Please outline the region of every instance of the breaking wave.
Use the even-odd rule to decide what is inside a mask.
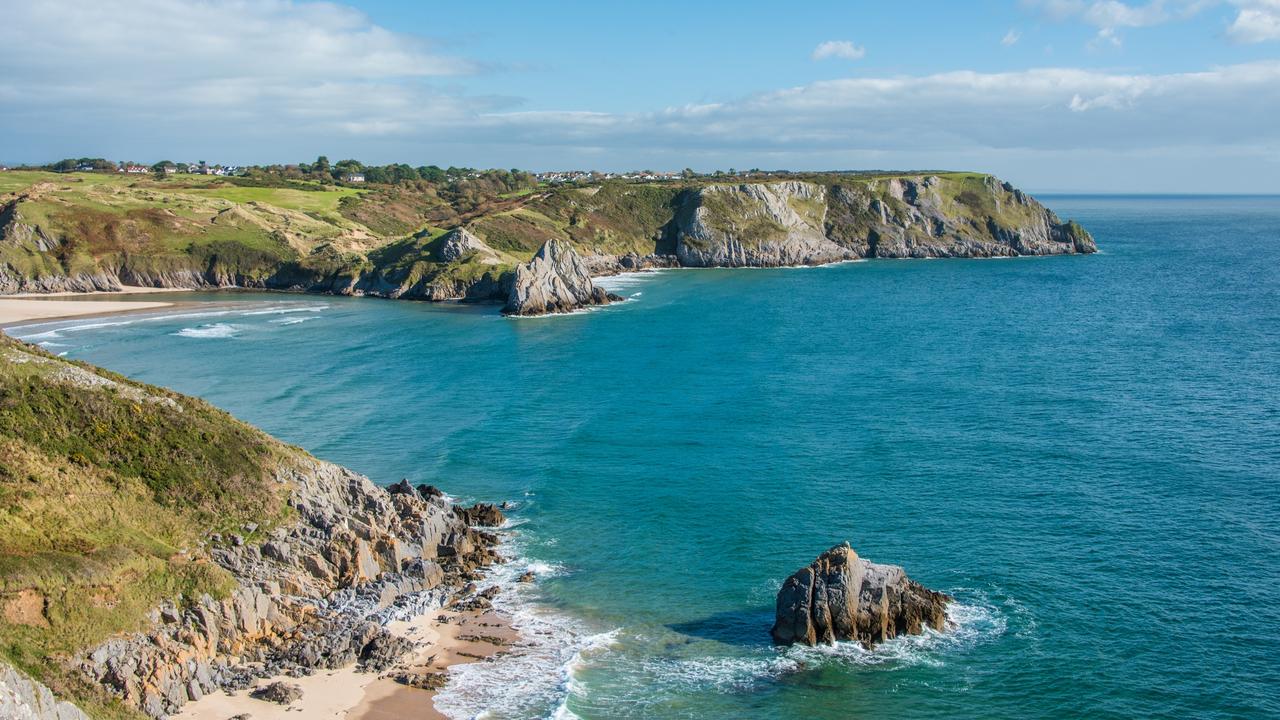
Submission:
[[[229,338],[236,337],[241,329],[237,326],[224,323],[212,323],[193,328],[184,328],[174,333],[175,336],[191,338]]]

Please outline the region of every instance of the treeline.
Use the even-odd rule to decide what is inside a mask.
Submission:
[[[423,181],[436,185],[477,185],[494,192],[513,192],[537,186],[537,180],[532,173],[517,169],[499,169],[481,170],[465,167],[442,168],[436,165],[412,166],[402,163],[382,165],[367,165],[353,158],[331,163],[326,156],[321,156],[311,163],[249,167],[248,174],[264,174],[288,179],[309,180],[327,183],[360,181],[381,184],[400,184]]]

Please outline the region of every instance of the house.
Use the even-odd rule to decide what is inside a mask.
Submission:
[[[138,165],[126,165],[123,172],[134,174],[145,174],[150,172],[149,167]]]
[[[8,167],[4,165],[0,165],[0,172],[4,172],[9,170],[9,168]]]
[[[361,183],[365,182],[365,175],[361,173],[350,173],[352,174],[347,174],[342,177],[343,181],[354,183]]]
[[[163,172],[166,174],[174,174],[178,172],[177,166],[171,165],[167,165],[163,167]]]

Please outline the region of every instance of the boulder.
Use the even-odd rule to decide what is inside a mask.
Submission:
[[[825,552],[810,565],[796,572],[785,581],[777,596],[776,619],[771,634],[775,643],[785,645],[799,643],[807,645],[828,644],[841,640],[858,642],[868,649],[883,641],[905,634],[921,634],[928,628],[941,631],[947,627],[946,607],[953,599],[948,595],[930,590],[909,579],[901,567],[873,563],[859,557],[845,542]]]
[[[506,518],[496,505],[489,503],[479,503],[467,508],[460,506],[455,506],[455,513],[462,518],[468,526],[479,527],[500,527],[505,523]]]
[[[256,699],[286,705],[301,699],[303,692],[299,685],[281,681],[277,681],[255,690],[250,694]]]
[[[623,299],[596,286],[591,279],[587,266],[568,243],[554,239],[545,242],[530,262],[518,266],[511,281],[506,304],[503,309],[503,314],[524,316],[571,312],[587,306],[605,304]]]

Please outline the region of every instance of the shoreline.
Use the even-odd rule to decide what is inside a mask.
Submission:
[[[349,720],[448,720],[434,705],[434,700],[450,668],[456,665],[488,661],[504,653],[520,639],[509,618],[491,609],[459,610],[437,608],[409,620],[389,622],[385,627],[391,633],[415,642],[416,646],[390,669],[383,673],[364,672],[351,665],[335,670],[325,670],[301,677],[279,675],[258,680],[252,687],[231,693],[223,692],[213,693],[184,705],[180,712],[171,716],[172,720],[223,720],[245,714],[257,720],[285,720],[289,718],[345,718]],[[299,686],[303,692],[301,698],[289,704],[279,704],[250,696],[254,689],[280,681]],[[404,676],[422,678],[422,686],[410,685],[398,679]]]
[[[175,307],[178,303],[155,301],[64,300],[44,300],[28,298],[20,298],[0,297],[0,329],[16,326],[37,321],[48,321],[81,317],[98,317]]]
[[[158,288],[139,286],[123,286],[119,291],[58,292],[44,293],[19,293],[8,295],[0,295],[0,329],[35,321],[64,319],[78,317],[96,317],[173,307],[176,302],[153,300],[112,300],[98,299],[103,297],[192,292],[190,288]]]

